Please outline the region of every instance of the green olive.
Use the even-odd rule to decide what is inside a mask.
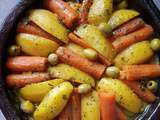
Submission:
[[[84,55],[87,59],[94,60],[97,58],[97,52],[95,50],[91,49],[84,49],[83,52]]]
[[[158,83],[156,81],[152,80],[147,83],[147,87],[150,91],[155,92],[157,91],[158,87]]]
[[[160,39],[156,38],[152,40],[150,44],[152,49],[156,51],[160,50]]]
[[[109,24],[105,23],[100,23],[102,24],[99,24],[98,28],[103,32],[107,34],[108,35],[110,35],[112,32],[112,28]]]
[[[24,101],[20,104],[22,105],[20,106],[22,111],[26,113],[33,113],[35,109],[33,104],[29,101]]]
[[[52,53],[50,54],[49,54],[48,58],[48,62],[52,65],[56,65],[58,62],[58,56],[56,54]]]
[[[127,8],[128,4],[127,0],[124,0],[118,4],[117,8],[119,9],[123,9]]]
[[[20,46],[14,45],[13,45],[9,47],[8,51],[10,56],[16,56],[20,55],[21,51],[21,50]]]
[[[108,77],[117,78],[119,76],[120,72],[119,68],[118,68],[114,66],[110,66],[112,67],[108,67],[105,72],[105,73]]]
[[[91,86],[88,84],[82,84],[78,86],[78,93],[83,94],[87,93],[91,91]]]

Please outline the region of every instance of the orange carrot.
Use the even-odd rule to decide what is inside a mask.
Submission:
[[[100,106],[101,120],[117,120],[118,117],[116,105],[115,96],[112,94],[111,93],[99,92],[100,102]]]
[[[114,40],[119,37],[126,35],[137,30],[141,28],[145,25],[145,21],[144,23],[143,19],[139,18],[136,18],[124,24],[117,29],[113,31],[113,37],[112,35],[111,39]]]
[[[117,107],[118,119],[119,120],[128,120],[127,116],[118,108]]]
[[[127,65],[123,66],[122,70],[120,74],[120,79],[123,80],[128,80],[130,81],[139,80],[143,78],[152,78],[159,77],[160,75],[160,65],[156,64],[147,64],[143,65]]]
[[[70,28],[72,27],[74,22],[77,20],[78,20],[79,15],[78,14],[76,11],[77,10],[75,10],[71,7],[65,2],[61,0],[44,0],[44,5],[45,7],[58,15],[61,20],[62,18],[62,20],[66,26]]]
[[[137,42],[139,42],[149,38],[153,33],[153,29],[150,25],[146,25],[142,28],[141,29],[129,34],[118,38],[112,43],[115,48],[117,52],[119,52],[123,50],[133,44]]]
[[[136,81],[123,81],[139,96],[143,101],[150,103],[154,102],[156,100],[156,96],[151,92],[147,89],[142,89],[140,83]]]
[[[78,37],[78,36],[73,33],[69,33],[69,35],[68,36],[71,41],[85,48],[90,48],[94,50],[98,53],[98,57],[100,61],[104,64],[108,66],[111,65],[111,62],[106,58],[102,55],[96,50],[92,47],[84,40],[83,39]]]
[[[57,51],[56,52],[56,53],[61,61],[65,63],[75,67],[89,74],[98,79],[101,78],[105,70],[106,66],[95,62],[90,61],[87,59],[79,55],[64,47],[59,47]]]
[[[33,56],[20,56],[16,57],[12,57],[8,58],[7,63],[6,61],[6,66],[9,70],[17,72],[29,72],[27,71],[34,72],[44,72],[47,68],[47,58],[43,57]]]
[[[49,75],[46,73],[35,73],[31,74],[11,74],[6,77],[6,81],[9,87],[22,87],[28,84],[36,83],[45,81],[50,79]]]

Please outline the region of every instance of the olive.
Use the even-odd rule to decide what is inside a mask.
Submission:
[[[91,91],[91,86],[88,84],[82,84],[78,86],[78,93],[82,94],[89,93],[87,92]]]
[[[50,54],[49,54],[48,58],[48,62],[52,65],[56,65],[58,62],[58,56],[56,54],[52,53]]]
[[[20,46],[14,45],[13,45],[9,47],[8,51],[10,56],[16,56],[20,55],[21,51],[21,50]]]
[[[99,24],[98,28],[103,32],[107,34],[108,35],[110,35],[112,32],[112,27],[108,24],[104,22],[104,23]]]
[[[156,51],[160,50],[160,39],[156,38],[152,40],[150,44],[152,49]]]
[[[150,91],[155,92],[157,91],[158,87],[158,83],[156,81],[152,80],[147,83],[147,87]]]
[[[110,66],[112,67],[108,67],[105,72],[105,73],[108,77],[117,78],[119,76],[120,72],[119,68],[118,68],[114,66]]]
[[[127,0],[124,0],[118,4],[117,8],[119,9],[123,9],[127,8],[128,4]]]
[[[84,55],[87,59],[94,60],[97,58],[97,52],[95,50],[91,49],[84,49],[83,52]]]
[[[34,111],[34,105],[29,101],[24,101],[22,102],[20,107],[23,112],[28,113],[33,113]]]

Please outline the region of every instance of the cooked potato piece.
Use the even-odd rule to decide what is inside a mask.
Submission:
[[[34,119],[37,120],[53,120],[63,109],[67,103],[71,93],[72,93],[73,87],[70,82],[65,82],[63,83],[62,83],[56,87],[51,90],[44,98],[34,113]]]
[[[121,81],[117,79],[107,78],[102,78],[98,84],[98,89],[103,90],[107,92],[111,92],[115,94],[116,98],[116,100],[120,105],[126,109],[131,112],[136,113],[140,112],[140,110],[142,106],[142,102],[134,92],[125,84]]]
[[[113,0],[93,0],[93,3],[91,7],[89,12],[88,19],[89,23],[96,25],[97,25],[103,22],[107,22],[108,21],[110,16],[111,16],[113,7]]]
[[[51,80],[39,83],[35,83],[30,85],[27,85],[19,90],[20,96],[24,99],[29,100],[33,102],[40,102],[49,91],[61,83],[65,81],[61,79],[53,79],[55,80]]]
[[[55,42],[51,40],[41,37],[34,35],[22,33],[19,33],[16,37],[16,41],[19,46],[21,47],[22,51],[28,54],[28,55],[32,55],[37,56],[47,57],[49,53],[55,52],[59,45]]]
[[[104,35],[96,26],[90,25],[83,25],[79,27],[75,32],[75,34],[76,34],[88,42],[88,44],[89,44],[94,48],[105,57],[109,60],[112,61],[113,57],[114,59],[115,54],[115,50],[112,45],[107,39]]]
[[[139,15],[139,14],[141,14],[136,11],[127,9],[121,9],[116,11],[112,14],[112,15],[108,22],[108,23],[112,28],[113,29],[114,29],[119,26],[128,21]]]
[[[93,78],[87,74],[75,68],[65,64],[58,64],[57,66],[51,67],[50,67],[48,71],[52,78],[58,78],[66,80],[69,80],[73,82],[81,83],[90,84],[91,86],[95,86],[95,83],[94,78]]]
[[[139,42],[135,44],[134,44],[128,48],[117,55],[114,61],[115,65],[120,68],[122,68],[123,65],[139,64],[143,63],[150,59],[153,55],[154,54],[151,48],[150,49],[150,45],[149,41],[141,41],[143,42]]]
[[[33,9],[35,10],[31,10],[29,15],[29,19],[31,20],[40,27],[44,30],[57,38],[63,42],[66,43],[68,42],[68,38],[67,37],[69,30],[63,25],[61,23],[58,19],[56,15],[57,14],[54,14],[51,12],[47,10],[41,9]]]
[[[81,115],[81,119],[84,120],[100,120],[100,102],[98,94],[96,91],[93,91],[87,94],[83,95],[82,94],[81,103],[81,113],[82,111]]]

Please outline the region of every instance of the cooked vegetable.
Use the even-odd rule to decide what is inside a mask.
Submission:
[[[114,66],[110,67],[108,67],[105,72],[105,73],[108,77],[117,78],[119,76],[120,72],[119,68],[118,68]]]
[[[29,100],[33,102],[40,102],[49,91],[61,83],[65,81],[61,79],[55,79],[53,80],[46,81],[44,82],[36,83],[29,85],[27,85],[19,90],[19,92],[22,97],[23,98],[27,100]]]
[[[8,86],[11,87],[23,87],[28,84],[36,83],[45,81],[50,79],[48,74],[46,73],[37,73],[29,74],[25,73],[27,74],[11,74],[6,77],[6,81]]]
[[[60,78],[66,80],[70,80],[68,81],[79,83],[90,84],[91,86],[95,86],[95,83],[94,78],[93,78],[87,74],[75,68],[65,64],[57,64],[59,65],[49,68],[49,72],[52,78]]]
[[[87,48],[89,49],[84,49],[83,52],[84,56],[88,59],[92,60],[96,60],[97,56],[97,52],[92,49]]]
[[[112,33],[112,29],[110,25],[104,22],[105,23],[100,23],[98,27],[100,30],[108,35],[110,35]]]
[[[59,45],[55,42],[51,40],[41,37],[34,35],[22,33],[18,34],[16,37],[16,41],[19,46],[21,46],[23,52],[27,53],[29,55],[40,56],[44,57],[48,56],[49,53],[54,52],[55,52],[55,51],[58,47]]]
[[[52,65],[56,65],[58,62],[58,56],[56,54],[52,53],[53,54],[49,54],[48,58],[48,62]]]
[[[99,92],[100,102],[100,106],[101,120],[117,120],[118,118],[117,110],[116,106],[115,95],[113,94],[108,93],[104,92]]]
[[[54,14],[51,12],[47,10],[41,9],[35,9],[30,11],[29,19],[32,21],[42,29],[46,31],[47,32],[60,40],[65,43],[69,42],[68,41],[68,40],[67,36],[69,31],[65,28],[66,27],[62,25],[56,15],[57,14]]]
[[[100,30],[96,27],[92,25],[86,24],[88,25],[82,25],[76,29],[78,30],[75,31],[75,35],[76,34],[86,41],[89,45],[95,49],[102,55],[107,59],[110,61],[112,61],[115,55],[115,51],[112,45],[106,38]]]
[[[150,103],[154,102],[156,99],[155,95],[153,94],[148,90],[144,88],[142,88],[142,86],[139,82],[135,81],[123,81],[139,96],[143,101]]]
[[[128,120],[128,118],[118,107],[117,110],[119,120]]]
[[[100,79],[103,74],[105,70],[106,66],[103,65],[95,62],[90,61],[87,59],[75,53],[64,47],[59,47],[57,51],[56,52],[56,53],[61,61],[65,63],[75,67],[89,74],[98,79],[99,77]]]
[[[128,3],[127,0],[124,0],[118,4],[117,8],[120,9],[124,9],[128,7]]]
[[[113,7],[113,0],[93,0],[93,3],[91,7],[89,12],[88,19],[89,23],[96,25],[97,25],[103,22],[107,22],[108,21],[110,16],[111,16]]]
[[[33,113],[34,111],[34,105],[29,101],[24,101],[22,102],[20,107],[23,112],[28,113]]]
[[[139,80],[145,78],[152,78],[159,77],[160,75],[160,65],[156,64],[146,64],[142,65],[127,65],[123,66],[123,69],[120,75],[120,78],[123,80],[131,80],[129,81]]]
[[[115,94],[116,98],[116,100],[119,104],[120,105],[129,111],[134,113],[138,113],[140,111],[142,104],[142,102],[134,92],[126,85],[121,81],[116,79],[108,78],[102,78],[98,84],[98,88],[101,90],[103,90],[107,92],[111,92],[111,93]]]
[[[21,50],[20,46],[14,45],[13,45],[9,47],[8,52],[10,56],[16,56],[20,55],[21,51]]]
[[[83,95],[82,94],[81,105],[81,119],[84,120],[100,120],[100,102],[98,94],[96,91],[93,91],[87,94]]]
[[[153,33],[153,29],[150,25],[146,25],[142,28],[141,29],[129,34],[116,39],[113,43],[112,43],[117,52],[120,52],[131,45],[138,42],[148,39]]]
[[[69,82],[66,82],[62,83],[56,87],[51,90],[44,98],[34,113],[34,119],[37,120],[51,120],[55,118],[63,109],[67,103],[72,92],[73,88],[73,87]]]
[[[9,70],[17,72],[26,72],[31,71],[40,72],[44,72],[47,68],[47,59],[44,57],[28,56],[20,56],[16,57],[11,57],[7,59],[6,66]]]
[[[126,22],[138,16],[139,14],[141,14],[136,11],[127,9],[122,9],[115,11],[112,15],[108,22],[108,23],[112,28],[113,29],[114,29]]]
[[[79,11],[81,6],[83,6],[79,3],[74,1],[67,1],[67,4],[71,7],[76,11],[78,12]]]
[[[150,91],[155,92],[157,91],[158,87],[158,83],[157,82],[152,80],[153,81],[149,81],[147,84],[147,87]]]
[[[152,49],[156,51],[160,50],[160,39],[156,38],[152,40],[150,44]]]
[[[88,84],[82,84],[78,86],[78,93],[83,94],[90,92],[92,87]]]
[[[150,45],[149,41],[141,41],[143,42],[139,42],[135,44],[134,44],[128,48],[117,55],[114,61],[115,65],[116,66],[120,68],[122,68],[123,65],[136,64],[140,64],[145,62],[150,59],[153,55],[154,54],[151,48],[150,49]]]

